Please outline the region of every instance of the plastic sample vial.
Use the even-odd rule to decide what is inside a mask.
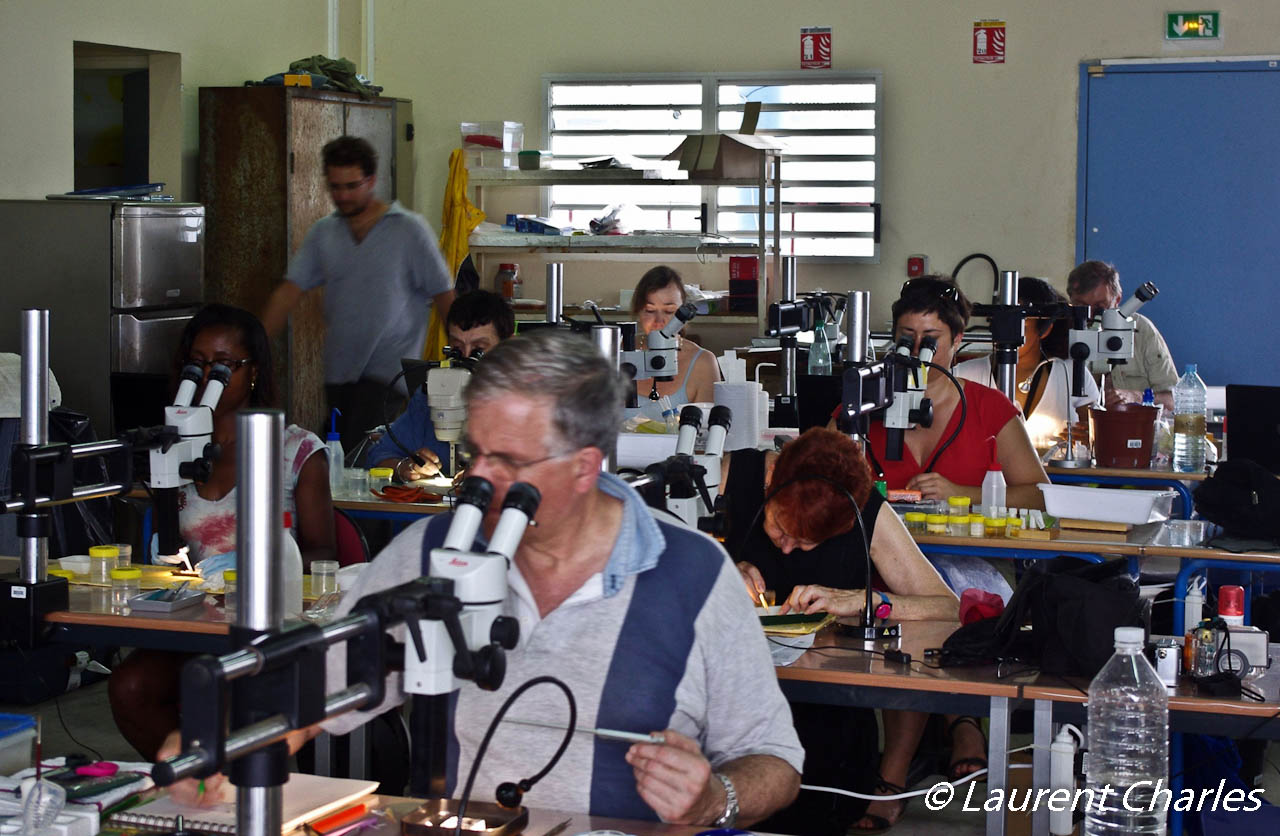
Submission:
[[[89,548],[90,565],[89,574],[89,579],[91,583],[109,584],[111,580],[110,570],[116,568],[119,555],[117,547],[113,545],[107,546],[93,546]]]
[[[224,609],[225,615],[228,621],[234,621],[236,617],[236,611],[238,598],[237,585],[237,572],[234,568],[223,571],[224,589]]]
[[[390,485],[393,474],[393,468],[377,467],[369,469],[369,489],[372,491],[380,491]]]
[[[970,513],[970,498],[966,496],[952,496],[947,499],[948,512],[952,516],[968,516]]]
[[[969,532],[969,515],[950,514],[948,518],[949,522],[948,527],[950,536],[967,536]]]
[[[127,613],[130,605],[130,600],[141,593],[140,585],[141,569],[134,567],[128,568],[114,568],[110,569],[111,585],[111,605],[113,613]]]
[[[113,544],[118,550],[117,568],[128,568],[132,562],[132,544],[127,544],[117,543]]]
[[[984,517],[984,536],[990,538],[1001,538],[1005,537],[1006,531],[1006,521],[1004,516],[997,516],[995,517]]]
[[[968,536],[976,538],[981,538],[985,536],[985,530],[984,517],[980,514],[971,514],[969,517]]]
[[[926,520],[926,532],[931,535],[946,535],[948,532],[948,516],[943,514],[929,514]]]
[[[1018,513],[1017,509],[1010,508],[1006,517],[1005,536],[1008,538],[1017,538],[1022,527],[1022,520]]]
[[[926,532],[927,516],[924,512],[908,512],[904,514],[904,519],[908,532],[914,534],[922,534]]]
[[[66,580],[69,584],[73,581],[74,575],[72,571],[64,569],[49,569],[46,574],[50,578],[58,577]]]

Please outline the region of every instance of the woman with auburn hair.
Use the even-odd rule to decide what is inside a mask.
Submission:
[[[856,444],[842,433],[815,427],[784,447],[781,453],[745,450],[734,451],[721,478],[729,510],[726,545],[753,600],[765,589],[775,590],[782,612],[827,613],[855,617],[863,611],[868,583],[876,591],[873,601],[879,611],[888,606],[894,620],[956,620],[959,600],[919,550],[895,512],[873,487],[871,473]],[[884,790],[890,783],[868,768],[878,755],[878,730],[872,709],[794,703],[793,715],[806,755],[803,783],[842,787],[861,793]],[[890,826],[897,817],[862,815],[863,803],[832,794],[802,793],[794,805],[758,826],[763,830],[811,834],[844,834],[859,817],[875,826]],[[866,578],[869,554],[872,578]]]

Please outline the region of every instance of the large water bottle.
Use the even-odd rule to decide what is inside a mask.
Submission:
[[[1136,834],[1166,834],[1166,811],[1160,797],[1154,795],[1157,781],[1162,789],[1168,790],[1168,701],[1166,688],[1143,653],[1144,630],[1140,627],[1117,627],[1114,634],[1115,653],[1090,684],[1087,706],[1089,752],[1085,784],[1092,794],[1086,810],[1084,836],[1132,836]]]
[[[1202,379],[1198,376],[1196,364],[1187,364],[1185,372],[1173,389],[1174,407],[1174,446],[1172,469],[1178,472],[1204,472],[1206,456],[1205,447],[1207,389]]]
[[[808,375],[830,375],[832,371],[832,362],[830,342],[826,326],[820,324],[815,327],[813,342],[809,350],[808,359]]]

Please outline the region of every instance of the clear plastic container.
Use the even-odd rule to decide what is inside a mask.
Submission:
[[[117,567],[119,552],[115,545],[103,545],[89,547],[89,581],[93,583],[107,584],[111,582],[111,570]]]
[[[1206,457],[1205,447],[1207,390],[1203,380],[1198,376],[1196,364],[1187,364],[1185,372],[1173,388],[1174,410],[1174,442],[1172,469],[1177,472],[1204,472]]]
[[[233,569],[228,569],[223,572],[224,586],[224,609],[225,615],[228,621],[234,621],[236,617],[237,606],[238,602],[237,570]]]
[[[968,535],[970,530],[969,526],[970,520],[969,515],[961,515],[953,514],[948,517],[949,535],[962,537]]]
[[[931,535],[946,535],[948,532],[948,516],[943,514],[929,514],[926,520],[926,532]]]
[[[952,496],[947,499],[947,505],[948,513],[952,516],[968,516],[970,512],[971,501],[969,497],[965,496]]]
[[[140,568],[130,567],[128,568],[114,568],[110,570],[111,584],[111,605],[113,613],[122,614],[128,614],[130,600],[141,593],[140,581],[142,572]]]
[[[117,543],[113,544],[118,550],[117,568],[128,568],[132,563],[132,544]]]
[[[1142,627],[1120,627],[1115,630],[1115,654],[1102,668],[1089,686],[1087,712],[1090,747],[1085,783],[1095,799],[1106,799],[1104,811],[1095,802],[1088,805],[1082,832],[1087,836],[1111,836],[1115,834],[1166,834],[1165,806],[1153,797],[1157,783],[1168,786],[1168,694],[1155,669],[1143,654],[1144,632]]]
[[[393,468],[379,467],[375,467],[368,470],[368,487],[370,491],[380,491],[390,485],[394,471]]]
[[[985,536],[985,522],[984,517],[980,514],[970,514],[969,519],[968,534],[970,537],[981,538]]]
[[[1022,522],[1021,517],[1017,514],[1016,509],[1010,509],[1006,517],[1005,534],[1006,538],[1017,538],[1022,528]]]
[[[495,284],[504,299],[511,300],[521,299],[523,295],[522,282],[519,276],[519,265],[515,263],[501,263],[495,277]]]
[[[1002,516],[984,517],[984,537],[991,538],[1001,538],[1005,537],[1006,519]]]
[[[927,514],[920,512],[907,512],[904,516],[904,521],[909,532],[913,534],[922,534],[926,532],[927,518]]]
[[[352,499],[368,499],[369,481],[369,472],[363,468],[344,468],[343,472],[344,476],[343,483],[345,496]]]
[[[460,122],[460,130],[462,146],[466,154],[468,168],[518,168],[518,154],[523,148],[523,123],[511,121],[484,121],[480,122]]]
[[[335,560],[317,560],[312,562],[310,569],[311,583],[311,593],[313,597],[319,597],[326,594],[338,591],[337,573],[339,568],[339,563]]]

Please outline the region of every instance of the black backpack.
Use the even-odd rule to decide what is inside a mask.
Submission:
[[[1195,508],[1201,517],[1221,525],[1226,533],[1234,537],[1280,541],[1280,479],[1250,459],[1229,459],[1218,466],[1214,474],[1199,485],[1193,492]]]

